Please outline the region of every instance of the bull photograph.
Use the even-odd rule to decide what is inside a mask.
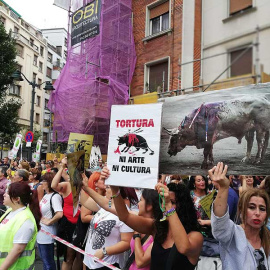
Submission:
[[[217,161],[222,161],[229,166],[229,174],[237,174],[266,175],[270,174],[270,151],[269,146],[270,114],[270,83],[242,87],[183,95],[160,100],[163,104],[162,128],[160,156],[160,173],[175,174],[205,174]]]

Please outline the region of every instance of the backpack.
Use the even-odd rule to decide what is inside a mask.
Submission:
[[[53,192],[53,193],[50,199],[50,208],[52,215],[53,218],[55,214],[55,212],[52,205],[52,199],[55,194],[60,194],[57,192]],[[64,206],[64,201],[61,195],[62,201],[62,209]],[[58,222],[59,224],[59,221]]]

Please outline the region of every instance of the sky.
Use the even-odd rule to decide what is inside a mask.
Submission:
[[[53,28],[63,28],[68,29],[68,12],[63,9],[53,5],[54,0],[4,0],[7,4],[11,6],[16,12],[20,14],[25,21],[40,29]]]

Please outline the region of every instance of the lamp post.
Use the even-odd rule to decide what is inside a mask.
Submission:
[[[32,87],[32,100],[30,118],[30,131],[34,132],[33,131],[34,115],[34,111],[35,93],[36,93],[35,90],[36,87],[39,87],[45,83],[46,84],[44,88],[42,89],[50,91],[55,90],[53,86],[50,81],[46,81],[40,84],[37,84],[34,78],[32,82],[26,78],[26,77],[21,71],[17,70],[12,74],[11,78],[16,81],[22,81],[25,79]],[[22,77],[23,75],[24,79]]]

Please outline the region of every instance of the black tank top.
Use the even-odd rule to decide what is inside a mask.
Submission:
[[[172,266],[171,269],[166,269],[167,261],[169,257],[170,252],[172,248],[164,249],[160,243],[159,243],[155,240],[153,244],[153,245],[151,253],[151,270],[194,270],[196,266],[196,265],[191,264],[187,257],[176,250],[175,255],[173,258]]]

